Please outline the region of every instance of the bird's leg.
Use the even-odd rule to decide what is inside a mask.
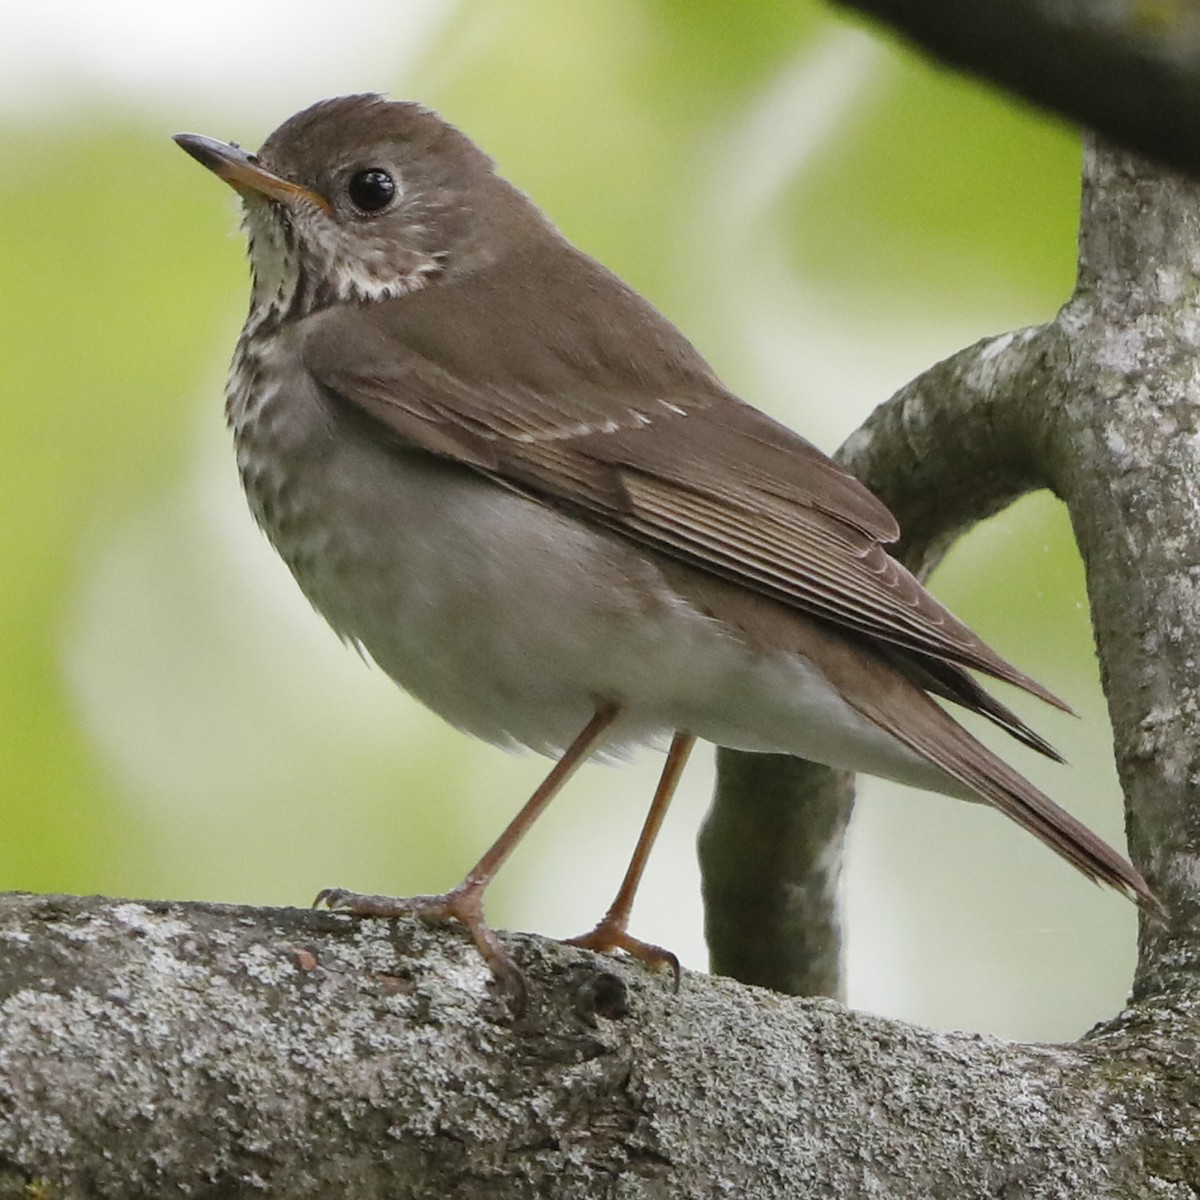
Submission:
[[[407,897],[395,897],[361,894],[338,888],[323,889],[314,900],[314,907],[322,905],[360,917],[395,917],[411,914],[437,919],[454,919],[465,925],[501,987],[510,995],[518,1012],[524,1007],[525,987],[522,973],[483,918],[483,895],[489,883],[539,816],[584,761],[590,756],[621,712],[621,706],[613,703],[598,704],[595,714],[497,840],[456,887],[444,894]]]
[[[566,940],[570,944],[605,953],[620,948],[655,969],[667,966],[672,971],[675,987],[679,986],[680,966],[676,955],[663,948],[634,938],[626,932],[636,891],[640,883],[648,858],[685,765],[696,740],[694,735],[678,731],[672,740],[655,794],[622,884],[607,913],[590,933]]]

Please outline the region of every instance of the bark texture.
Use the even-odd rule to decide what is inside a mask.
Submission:
[[[1192,1017],[1146,1003],[1082,1045],[1024,1048],[977,1035],[938,1034],[851,1012],[830,1001],[802,1001],[712,978],[689,975],[679,996],[644,971],[522,936],[513,940],[531,981],[532,1008],[514,1022],[465,936],[301,911],[11,896],[0,907],[5,996],[0,1011],[0,1198],[338,1196],[400,1200],[434,1197],[839,1197],[1119,1197],[1191,1195],[1172,1184],[1197,1177],[1194,1124],[1159,1123],[1192,1087],[1190,1051],[1162,1054],[1157,1030],[1164,1019],[1196,1033]]]
[[[847,440],[839,455],[897,514],[905,531],[897,553],[922,577],[928,574],[960,533],[1031,490],[1046,486],[1066,502],[1085,563],[1090,604],[1126,806],[1131,857],[1173,914],[1170,928],[1143,925],[1136,994],[1196,986],[1197,941],[1192,938],[1200,901],[1197,708],[1200,673],[1193,632],[1200,624],[1196,577],[1200,554],[1200,366],[1200,186],[1125,153],[1091,143],[1085,148],[1078,280],[1074,295],[1053,322],[987,339],[932,367],[898,392]],[[748,907],[707,916],[709,931],[755,942],[736,951],[742,962],[784,961],[797,953],[788,926],[770,916],[795,896],[829,896],[813,927],[836,932],[835,895],[820,891],[837,858],[813,854],[815,876],[803,859],[764,859],[757,913]],[[759,803],[726,765],[708,820],[729,827],[757,820],[738,813]],[[777,774],[770,835],[777,843],[803,836],[808,792],[796,788],[790,805],[783,800],[784,777]],[[818,983],[831,955],[828,944],[807,946],[813,966],[792,962],[793,994],[837,994]],[[726,872],[722,844],[701,841],[705,877]],[[811,767],[828,805],[835,774]],[[723,970],[733,951],[717,941],[712,950],[713,969]],[[780,978],[745,972],[737,978],[787,988]],[[738,752],[722,750],[722,764],[735,763]]]
[[[854,798],[853,775],[790,757],[751,754],[719,749],[714,800],[700,832],[698,847],[701,864],[706,938],[712,972],[795,996],[844,997],[839,894],[846,833]]]
[[[1173,912],[1169,926],[1143,928],[1133,1004],[1074,1046],[1022,1046],[974,1035],[941,1034],[848,1011],[829,1000],[793,999],[719,978],[688,976],[679,995],[645,971],[524,936],[511,939],[530,980],[530,1011],[514,1019],[462,931],[428,929],[417,921],[356,923],[336,914],[16,895],[0,899],[0,1197],[538,1197],[974,1197],[1192,1200],[1200,1191],[1200,1128],[1194,1058],[1200,1035],[1196,917],[1200,898],[1197,722],[1200,531],[1200,437],[1197,429],[1200,256],[1200,189],[1113,152],[1087,152],[1079,290],[1054,323],[982,342],[927,372],[887,403],[847,445],[844,455],[902,516],[910,561],[927,566],[967,524],[1034,486],[1050,486],[1068,503],[1084,555],[1135,860]],[[845,782],[815,768],[726,760],[705,847],[711,929],[729,928],[747,894],[737,883],[750,844],[797,849],[767,857],[779,866],[773,936],[786,937],[801,914],[815,933],[783,973],[782,986],[836,991],[836,917],[833,901]]]

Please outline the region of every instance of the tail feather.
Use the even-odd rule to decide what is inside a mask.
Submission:
[[[921,757],[929,761],[962,786],[989,803],[1039,839],[1088,878],[1127,895],[1156,917],[1165,918],[1165,909],[1135,867],[1109,845],[992,752],[938,706],[927,694],[916,687],[904,706],[878,704],[873,696],[855,696],[852,705]]]
[[[1057,750],[1010,709],[985,690],[966,670],[956,664],[931,657],[892,653],[887,656],[900,671],[920,687],[986,718],[1026,745],[1056,762],[1066,761]],[[1064,703],[1058,702],[1057,706],[1063,711],[1072,712]]]

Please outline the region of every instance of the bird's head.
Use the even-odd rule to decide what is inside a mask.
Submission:
[[[535,206],[494,172],[492,161],[459,131],[419,104],[388,101],[376,95],[354,95],[321,102],[290,118],[267,138],[258,153],[196,134],[177,134],[176,143],[241,194],[254,282],[252,308],[271,311],[280,320],[294,319],[333,304],[367,302],[406,294],[445,276],[469,272],[496,259],[520,232],[544,224]]]

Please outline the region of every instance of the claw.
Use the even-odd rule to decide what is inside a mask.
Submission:
[[[527,991],[524,975],[483,918],[482,899],[486,887],[530,826],[573,773],[603,741],[604,735],[623,710],[619,704],[606,701],[597,704],[595,714],[500,836],[458,886],[445,894],[401,898],[361,894],[338,888],[323,889],[314,899],[313,908],[322,906],[358,917],[394,918],[411,914],[434,920],[456,920],[468,929],[475,943],[493,975],[500,991],[507,996],[517,1017],[525,1010]]]
[[[585,934],[565,940],[565,944],[576,946],[600,953],[610,953],[615,950],[621,950],[642,962],[655,972],[667,967],[671,972],[674,991],[678,992],[681,981],[681,967],[677,956],[667,949],[632,937],[621,924],[602,920],[593,930]]]
[[[313,908],[322,906],[360,918],[395,918],[412,914],[433,921],[456,921],[467,929],[502,993],[508,998],[515,1017],[524,1014],[527,1000],[527,988],[524,975],[495,933],[483,920],[480,888],[467,885],[440,895],[422,895],[411,897],[394,897],[356,893],[343,888],[327,888],[319,892],[313,902]]]

